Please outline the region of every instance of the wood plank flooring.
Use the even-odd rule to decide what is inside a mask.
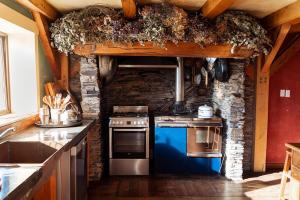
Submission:
[[[228,180],[222,176],[202,176],[198,175],[194,176],[178,176],[170,175],[148,176],[136,177],[138,176],[114,176],[106,177],[99,183],[94,183],[90,185],[89,192],[89,200],[160,200],[238,200],[277,200],[279,195],[279,189],[281,173],[276,172],[264,175],[251,177],[237,183]],[[286,197],[288,197],[289,187],[289,183],[286,192]]]

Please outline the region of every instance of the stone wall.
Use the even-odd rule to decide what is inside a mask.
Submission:
[[[244,147],[244,151],[243,168],[245,173],[249,173],[251,171],[253,158],[252,157],[252,152],[254,143],[255,123],[255,113],[256,93],[256,82],[248,76],[245,76],[244,86],[245,88],[244,94],[245,106],[245,113],[244,134],[244,142],[245,140]]]
[[[225,154],[225,159],[224,166],[225,176],[233,180],[241,180],[245,171],[250,170],[251,165],[253,129],[254,125],[254,103],[254,82],[245,75],[245,68],[248,63],[247,60],[230,60],[230,67],[231,75],[228,82],[222,83],[215,81],[214,85],[212,98],[216,112],[224,119],[223,140],[223,151]]]
[[[149,106],[149,111],[151,116],[156,115],[163,115],[170,114],[171,108],[175,100],[175,69],[135,69],[119,68],[112,82],[103,88],[103,102],[106,116],[110,114],[114,105],[145,105]],[[186,79],[185,82],[185,97],[187,109],[193,112],[197,112],[198,106],[204,104],[211,104],[211,89],[204,86],[204,83],[200,86],[192,86],[191,81]],[[186,69],[186,76],[191,72]]]

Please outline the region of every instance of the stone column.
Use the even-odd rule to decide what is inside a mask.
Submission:
[[[223,153],[225,157],[224,167],[225,175],[228,178],[234,180],[241,180],[243,173],[244,140],[245,109],[244,92],[245,88],[244,84],[245,78],[244,61],[240,60],[232,60],[230,63],[230,67],[231,75],[229,81],[224,83],[219,82],[215,81],[214,84],[212,101],[213,99],[214,108],[219,115],[224,119],[223,138]]]
[[[99,116],[100,118],[100,93],[99,88],[98,67],[96,57],[90,56],[92,57],[82,57],[80,60],[80,72],[81,94],[82,97],[81,104],[84,119],[97,119],[96,124],[91,130],[88,134],[89,154],[89,180],[100,180],[102,173],[103,165],[101,157],[101,147],[102,149],[100,129],[101,131]]]

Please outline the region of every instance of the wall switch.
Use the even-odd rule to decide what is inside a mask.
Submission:
[[[285,97],[285,90],[282,90],[281,88],[280,93],[280,97]]]
[[[285,90],[285,97],[289,97],[288,98],[292,95],[291,94],[290,90]]]

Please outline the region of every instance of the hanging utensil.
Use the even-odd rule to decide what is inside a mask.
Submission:
[[[213,69],[215,61],[218,59],[216,58],[215,58],[210,57],[206,58],[206,60],[208,64],[208,69],[209,71]]]
[[[63,100],[61,104],[60,103],[60,108],[63,109],[67,104],[68,103],[69,103],[71,99],[70,95],[67,95]]]
[[[65,105],[64,106],[62,109],[62,113],[63,112],[66,110],[67,106],[72,104],[72,102],[69,102]]]
[[[228,81],[229,77],[229,69],[227,59],[218,59],[215,65],[215,79],[221,82],[225,82]]]

